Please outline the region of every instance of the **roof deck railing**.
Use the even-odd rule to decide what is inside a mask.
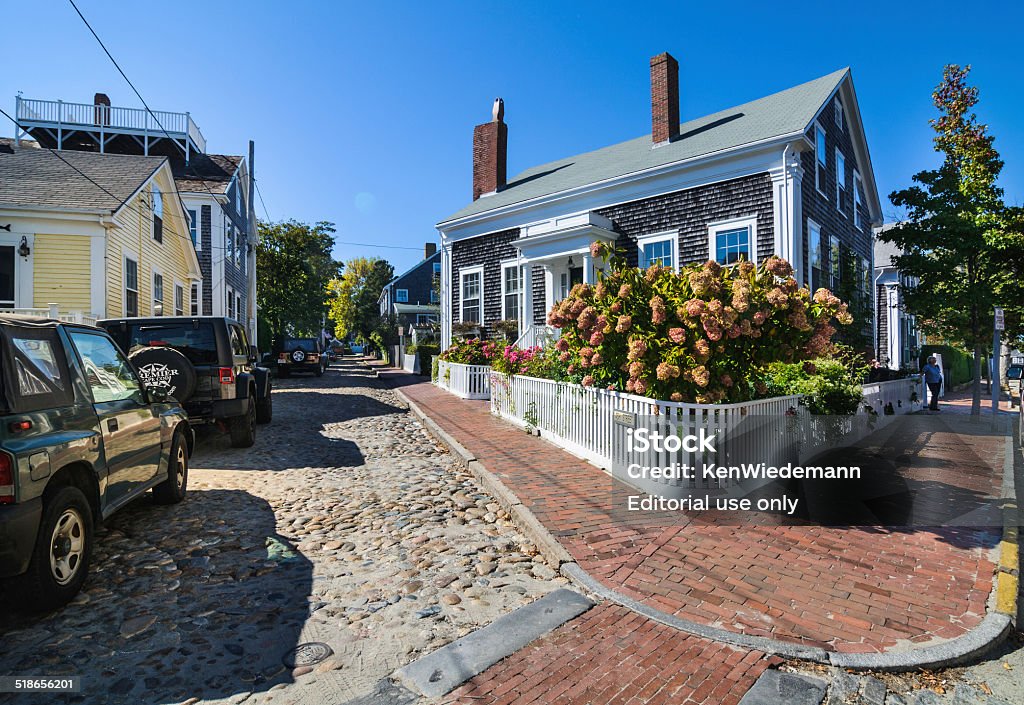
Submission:
[[[78,130],[105,133],[124,133],[157,138],[163,136],[165,131],[174,138],[188,140],[196,150],[206,153],[206,143],[199,127],[187,112],[149,111],[142,108],[136,108],[20,98],[16,98],[16,120],[24,127],[37,127],[55,130]]]

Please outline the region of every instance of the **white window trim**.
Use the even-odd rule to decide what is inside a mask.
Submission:
[[[441,262],[434,262],[432,268],[432,272],[434,276],[441,276]]]
[[[182,316],[186,315],[187,306],[188,300],[186,296],[186,291],[184,283],[181,280],[175,279],[173,285],[172,293],[173,305],[175,311],[174,315],[177,316],[181,315]],[[177,290],[181,289],[182,295],[182,306],[180,315],[177,311]]]
[[[396,289],[396,303],[409,303],[409,289]],[[401,297],[401,292],[405,292],[405,298],[404,301]]]
[[[430,292],[430,304],[438,304],[440,301],[440,297],[437,291],[432,288]]]
[[[737,229],[747,227],[749,233],[750,261],[756,264],[758,260],[757,245],[757,215],[748,215],[715,222],[708,225],[708,260],[717,261],[716,235],[721,231]]]
[[[191,240],[191,230],[194,225],[196,234],[194,243],[193,244],[195,249],[199,252],[201,241],[201,211],[199,207],[196,207],[186,204],[185,209],[190,221],[189,226],[189,234]],[[193,211],[195,212],[195,219],[190,218]]]
[[[807,220],[807,246],[808,260],[807,283],[809,290],[813,285],[813,271],[815,267],[814,259],[815,241],[814,234],[817,233],[817,244],[819,261],[817,267],[824,277],[825,271],[823,264],[823,255],[821,244],[822,229],[821,225],[809,217]]]
[[[522,314],[523,304],[523,275],[518,262],[516,260],[501,262],[501,316],[502,320],[509,320],[509,316],[506,305],[506,298],[510,292],[507,291],[506,284],[507,282],[505,273],[507,269],[513,269],[517,271],[517,278],[519,283],[518,300],[518,308]]]
[[[814,126],[815,130],[814,147],[815,169],[815,182],[816,189],[819,193],[827,198],[827,191],[822,188],[823,177],[827,176],[827,133],[819,122],[815,121]],[[823,164],[819,158],[818,147],[818,136],[819,132],[825,136],[825,156],[824,154],[825,163]],[[820,173],[823,168],[826,172],[824,175]]]
[[[835,152],[836,176],[835,180],[836,190],[836,208],[842,215],[846,215],[841,206],[842,202],[840,191],[846,191],[845,176],[846,159],[839,147],[835,147]],[[841,174],[839,169],[840,159],[842,157],[843,167]]]
[[[151,216],[150,222],[151,228],[151,240],[163,245],[165,224],[164,212],[165,214],[163,192],[155,182],[151,186],[150,196]],[[156,220],[157,216],[161,221],[161,228],[160,241],[156,241]],[[160,214],[158,216],[156,210],[156,205],[158,196],[160,201]]]
[[[131,260],[135,263],[136,269],[136,288],[131,290],[136,293],[136,305],[137,307],[136,316],[141,316],[142,312],[141,307],[141,292],[140,269],[139,256],[133,251],[125,249],[122,253],[122,311],[126,317],[128,317],[127,306],[127,294],[129,290],[127,286],[127,260]]]
[[[232,311],[235,305],[235,290],[230,286],[225,286],[225,316],[232,319],[237,320],[236,314],[238,313]]]
[[[194,302],[196,307],[196,316],[203,315],[203,284],[201,280],[197,281],[193,281],[192,283],[196,288],[196,298]],[[191,284],[189,290],[190,302],[189,311],[189,315],[191,315],[191,306],[193,302],[191,299]]]
[[[841,283],[841,269],[842,243],[839,237],[835,235],[829,235],[829,248],[828,252],[829,262],[829,270],[830,290],[834,290],[837,284]],[[833,254],[837,255],[833,261]]]
[[[834,113],[835,117],[835,122],[841,132],[844,128],[844,107],[837,96],[835,99]]]
[[[646,245],[667,241],[671,244],[671,266],[674,272],[679,270],[679,257],[678,234],[677,230],[672,231],[663,231],[642,236],[637,238],[638,256],[638,264],[641,269],[646,269],[643,252]]]
[[[459,307],[460,321],[465,321],[464,308],[465,301],[464,292],[465,292],[464,281],[466,277],[475,273],[479,274],[480,278],[480,289],[478,299],[479,300],[480,318],[479,324],[483,326],[484,320],[484,265],[476,266],[459,269]]]

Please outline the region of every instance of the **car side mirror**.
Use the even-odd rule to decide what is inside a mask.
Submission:
[[[250,361],[255,362],[259,359],[258,351],[257,346],[253,345],[249,345],[248,349]]]
[[[165,403],[170,397],[170,391],[168,387],[162,387],[153,386],[145,388],[147,395],[151,403]]]

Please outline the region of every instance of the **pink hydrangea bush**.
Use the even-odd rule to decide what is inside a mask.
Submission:
[[[608,261],[608,271],[599,273],[597,284],[576,284],[568,297],[554,306],[548,316],[548,324],[562,329],[556,347],[560,361],[586,385],[622,390],[659,399],[702,403],[746,401],[764,394],[757,372],[773,362],[791,362],[820,357],[829,351],[836,325],[847,325],[853,321],[846,304],[828,290],[820,289],[813,296],[793,278],[791,264],[774,256],[757,265],[746,261],[727,267],[711,261],[686,267],[679,273],[657,264],[646,270],[626,266],[624,258],[601,242],[591,246],[593,256]]]
[[[489,365],[498,353],[498,344],[492,341],[485,341],[475,339],[455,340],[450,347],[439,355],[440,360],[453,363],[475,365]]]

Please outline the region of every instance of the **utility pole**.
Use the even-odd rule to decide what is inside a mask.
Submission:
[[[1004,312],[1003,308],[995,308],[994,314],[994,330],[993,353],[991,369],[991,387],[993,420],[999,409],[999,399],[1001,384],[1001,332],[1005,329]]]

